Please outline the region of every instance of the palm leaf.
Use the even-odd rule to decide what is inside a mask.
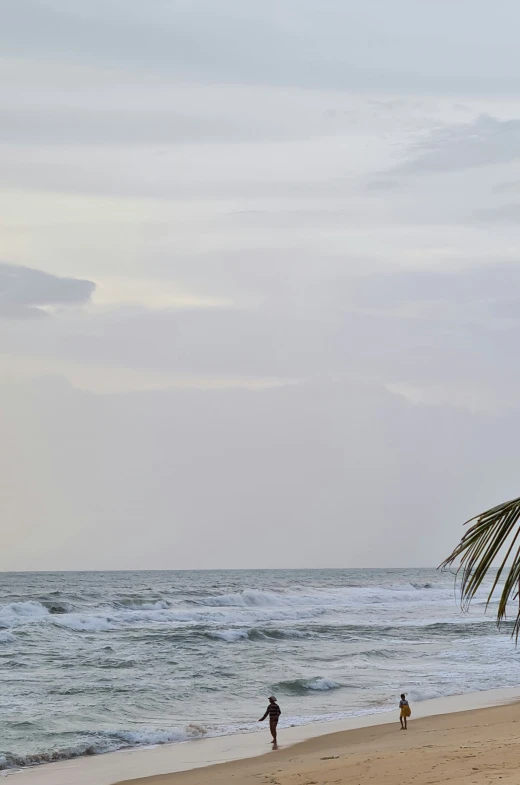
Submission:
[[[515,549],[520,533],[518,522],[520,518],[520,497],[499,505],[470,519],[466,524],[472,524],[451,554],[440,564],[440,569],[445,570],[452,568],[458,562],[455,573],[460,579],[461,601],[463,607],[467,609],[486,578],[498,560],[499,564],[486,604],[487,608],[498,585],[504,570],[506,571],[497,611],[497,623],[499,627],[506,618],[507,604],[510,599],[519,599],[519,606],[512,634],[518,640],[520,629],[520,545]]]

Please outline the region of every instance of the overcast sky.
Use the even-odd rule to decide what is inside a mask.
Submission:
[[[3,0],[0,15],[0,473],[1,569],[58,569],[379,566],[436,566],[458,541],[464,519],[520,492],[520,153],[520,9],[514,0],[171,0]]]

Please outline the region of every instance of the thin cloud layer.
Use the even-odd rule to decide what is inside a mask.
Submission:
[[[520,232],[516,199],[520,177],[520,50],[516,42],[520,11],[512,0],[491,8],[487,0],[449,2],[322,0],[155,0],[151,6],[138,0],[7,0],[2,9],[0,76],[0,206],[3,259],[0,271],[1,352],[0,359],[1,477],[10,490],[2,566],[14,568],[344,565],[436,563],[452,543],[458,521],[517,490],[519,459],[516,453],[520,374],[514,362],[519,338]],[[34,556],[24,552],[24,536],[36,528],[42,535]],[[200,541],[209,544],[204,558],[197,556]],[[432,537],[417,537],[418,521]],[[59,318],[35,318],[59,311]]]
[[[372,90],[398,90],[437,93],[513,91],[519,87],[520,64],[516,36],[517,7],[514,0],[503,0],[498,8],[491,9],[487,0],[465,0],[455,3],[418,3],[413,0],[396,0],[391,4],[375,0],[366,0],[363,4],[338,0],[269,0],[248,3],[246,11],[242,0],[222,0],[217,5],[211,0],[155,0],[152,11],[138,0],[81,3],[76,0],[54,0],[44,3],[33,0],[9,0],[4,5],[0,41],[5,56],[20,56],[75,63],[97,63],[114,68],[145,69],[182,75],[186,80],[265,85]]]
[[[502,121],[493,117],[482,115],[470,123],[444,127],[434,132],[413,148],[410,160],[395,168],[394,173],[411,174],[453,172],[476,167],[500,165],[520,160],[520,119]]]
[[[0,263],[0,318],[30,318],[47,315],[43,309],[47,306],[62,306],[81,305],[87,303],[95,290],[95,284],[91,281],[72,278],[62,278],[37,270],[24,267]]]

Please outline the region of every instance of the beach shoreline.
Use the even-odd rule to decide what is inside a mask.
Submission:
[[[170,571],[86,574],[71,577],[55,574],[22,575],[0,584],[0,642],[3,661],[7,666],[0,677],[5,708],[0,719],[0,770],[75,761],[82,766],[85,760],[132,750],[145,751],[147,768],[152,745],[174,745],[169,750],[188,749],[213,759],[260,754],[254,731],[266,733],[257,722],[271,693],[279,697],[283,714],[280,729],[286,739],[299,741],[310,725],[313,735],[345,726],[360,725],[359,716],[395,708],[403,690],[414,705],[430,698],[506,687],[517,682],[517,660],[507,629],[497,634],[495,618],[483,615],[480,605],[474,613],[462,614],[454,597],[452,578],[432,570],[411,568],[404,570],[207,571],[180,575]],[[283,729],[292,725],[307,726],[304,731]]]
[[[200,770],[208,771],[216,765],[249,766],[251,760],[269,758],[276,753],[279,761],[292,750],[309,744],[320,751],[349,742],[335,739],[352,733],[373,735],[376,728],[384,736],[389,725],[399,729],[397,710],[353,717],[347,719],[280,729],[280,749],[275,753],[268,752],[269,733],[267,727],[261,732],[215,737],[151,748],[133,748],[91,757],[85,757],[3,772],[9,776],[14,776],[17,785],[113,785],[130,781],[143,780],[142,785],[148,785],[149,779],[158,785],[174,777],[176,782],[184,782],[178,777],[183,773],[187,776],[196,769],[201,783],[209,776]],[[495,707],[503,707],[520,701],[520,688],[513,687],[465,694],[417,702],[413,706],[413,723],[433,722],[435,718],[468,713],[480,714]]]
[[[227,785],[234,782],[244,785],[372,785],[383,782],[387,785],[400,785],[404,782],[422,785],[509,785],[518,782],[518,762],[520,754],[518,727],[520,712],[519,703],[515,702],[503,705],[427,716],[415,720],[409,731],[401,732],[397,723],[387,723],[330,734],[251,759],[231,762],[205,768],[124,781],[116,785]]]

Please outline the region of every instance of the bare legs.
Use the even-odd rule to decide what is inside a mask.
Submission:
[[[273,749],[277,749],[277,724],[278,724],[277,720],[273,721],[270,721],[270,731],[272,736],[273,742]]]

